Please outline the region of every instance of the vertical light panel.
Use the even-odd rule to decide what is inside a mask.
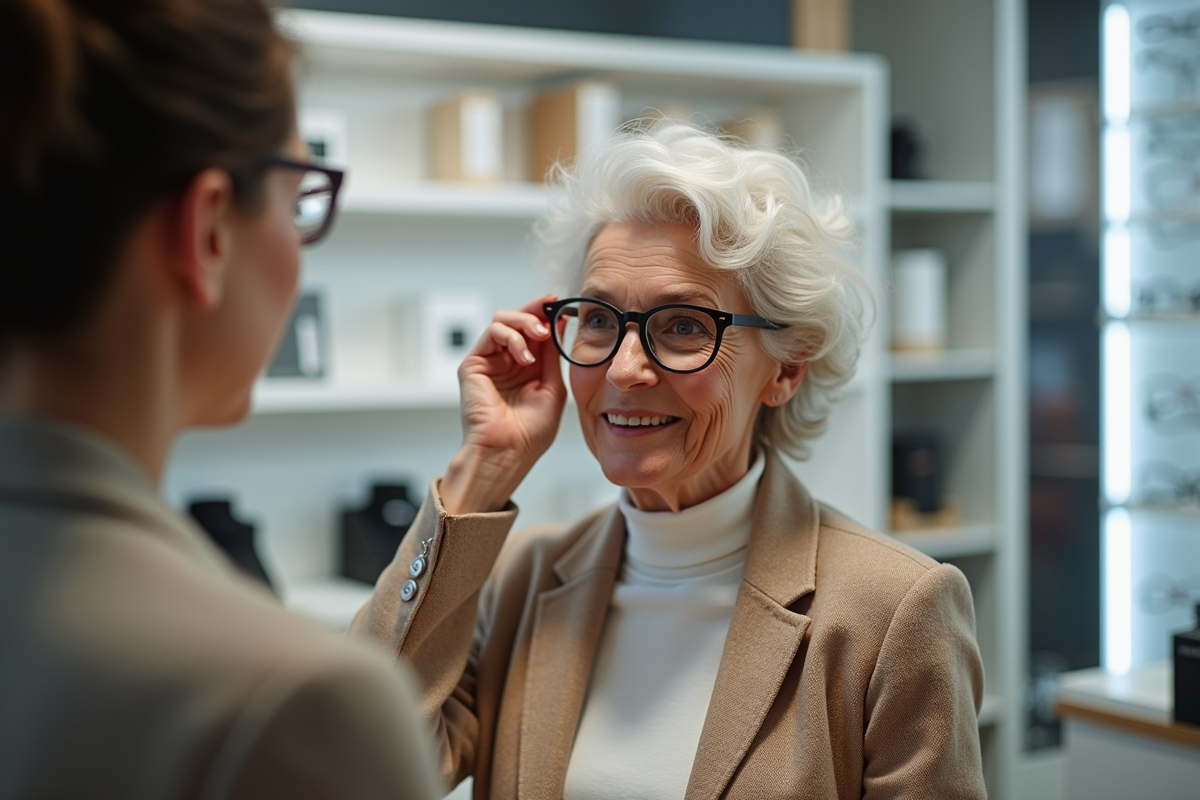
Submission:
[[[1129,129],[1123,126],[1109,126],[1103,134],[1103,183],[1104,217],[1109,224],[1124,224],[1129,221],[1131,214],[1132,169],[1131,162],[1131,139]]]
[[[1110,124],[1124,125],[1128,120],[1131,106],[1131,34],[1129,13],[1125,6],[1119,3],[1111,3],[1104,9],[1103,22],[1103,108],[1106,121]]]
[[[1124,226],[1108,227],[1104,234],[1102,252],[1103,286],[1104,291],[1103,300],[1105,312],[1111,317],[1121,318],[1127,316],[1131,310],[1131,266],[1132,260],[1130,231]]]
[[[1109,511],[1105,517],[1103,543],[1103,575],[1104,581],[1103,596],[1104,608],[1103,631],[1103,667],[1113,674],[1125,674],[1131,669],[1132,659],[1132,526],[1129,514],[1125,509],[1117,508]]]
[[[1128,126],[1131,108],[1131,33],[1128,9],[1120,3],[1109,3],[1103,11],[1103,113],[1106,124],[1102,136],[1102,202],[1105,225],[1102,247],[1104,309],[1112,319],[1104,327],[1102,339],[1103,398],[1103,492],[1108,504],[1116,506],[1129,502],[1132,492],[1132,429],[1131,344],[1129,327],[1123,320],[1131,311],[1131,245],[1128,227],[1132,209],[1131,135]],[[1128,510],[1116,507],[1105,512],[1102,534],[1103,626],[1102,632],[1103,666],[1111,673],[1126,674],[1132,666],[1132,526]]]
[[[1110,322],[1105,327],[1103,337],[1103,398],[1104,436],[1103,459],[1105,497],[1110,504],[1118,505],[1128,502],[1131,494],[1132,472],[1131,462],[1132,454],[1131,425],[1132,420],[1131,345],[1129,327],[1123,322]]]

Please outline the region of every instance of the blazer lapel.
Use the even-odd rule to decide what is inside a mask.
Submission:
[[[713,800],[721,796],[748,751],[780,689],[808,629],[810,619],[787,608],[815,588],[816,554],[819,514],[815,503],[776,453],[769,451],[756,506],[745,571],[685,796],[686,800]]]
[[[531,638],[522,709],[518,774],[518,796],[524,800],[560,800],[574,737],[621,560],[625,534],[623,519],[616,507],[599,517],[577,542],[553,567],[562,584],[539,594]]]

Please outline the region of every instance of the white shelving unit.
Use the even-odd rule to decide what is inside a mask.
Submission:
[[[551,188],[522,181],[526,171],[524,111],[535,91],[563,80],[596,79],[616,85],[625,119],[655,108],[684,108],[712,123],[764,106],[775,110],[820,187],[842,194],[862,229],[860,266],[874,285],[881,285],[886,251],[886,67],[876,56],[814,54],[769,47],[697,43],[305,11],[284,11],[279,19],[302,45],[301,109],[334,109],[346,118],[349,174],[337,226],[329,240],[306,254],[304,284],[322,295],[330,348],[330,373],[319,382],[262,380],[254,391],[252,418],[233,430],[190,433],[178,445],[166,480],[167,495],[179,504],[198,494],[229,493],[241,514],[257,524],[263,557],[289,603],[333,625],[344,625],[362,588],[337,580],[337,510],[363,501],[369,481],[381,477],[405,479],[418,494],[444,467],[461,442],[456,387],[410,379],[394,372],[389,352],[391,310],[402,297],[435,288],[478,292],[494,308],[517,307],[553,287],[532,262],[528,233],[532,221],[545,210]],[[882,327],[876,328],[856,375],[810,462],[794,466],[817,495],[877,529],[885,523],[888,380]],[[499,185],[482,187],[435,182],[428,177],[427,111],[436,102],[466,88],[484,88],[498,94],[505,108],[505,176]],[[521,525],[570,518],[616,496],[589,455],[570,404],[556,443],[517,492]]]
[[[971,581],[987,684],[980,720],[985,772],[991,798],[1029,798],[1020,781],[1026,650],[1026,567],[1024,342],[1025,246],[1023,194],[1024,86],[1024,0],[855,0],[853,26],[856,50],[882,54],[890,64],[890,119],[910,123],[922,147],[918,162],[924,179],[889,182],[889,248],[933,247],[945,253],[948,266],[948,346],[938,353],[892,353],[888,358],[889,408],[887,433],[933,432],[941,443],[947,495],[956,501],[962,522],[951,528],[896,532],[896,536],[936,558],[958,565]]]

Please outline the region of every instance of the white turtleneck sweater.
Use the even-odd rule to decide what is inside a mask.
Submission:
[[[755,499],[765,462],[761,455],[737,484],[710,500],[677,513],[640,511],[632,505],[627,492],[622,492],[619,505],[627,527],[624,566],[615,587],[571,755],[563,795],[564,800],[663,800],[683,797],[694,760],[742,576]]]

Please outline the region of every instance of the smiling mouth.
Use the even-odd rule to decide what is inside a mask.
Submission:
[[[607,421],[613,425],[623,427],[649,427],[666,425],[678,421],[679,417],[665,416],[636,416],[628,417],[617,414],[605,414]]]

